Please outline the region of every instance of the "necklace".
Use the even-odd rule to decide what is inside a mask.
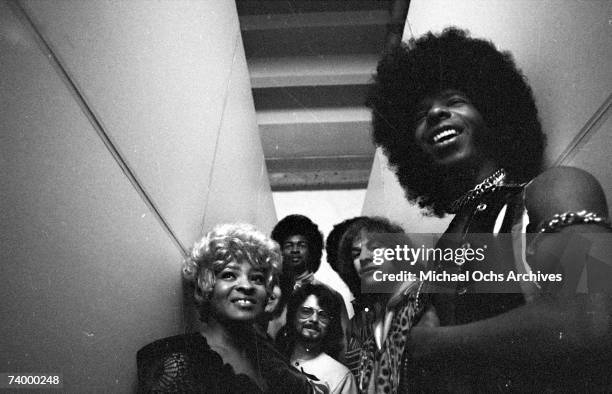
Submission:
[[[449,213],[455,214],[461,211],[465,207],[471,204],[483,195],[497,189],[503,182],[506,176],[506,171],[502,168],[500,168],[481,182],[454,201],[450,206]]]

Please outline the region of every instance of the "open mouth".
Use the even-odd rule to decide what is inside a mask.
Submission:
[[[238,305],[239,306],[252,306],[256,304],[255,300],[250,298],[235,298],[237,299],[233,299],[231,302]]]
[[[436,130],[430,137],[429,142],[433,145],[438,146],[442,146],[451,143],[453,139],[461,134],[463,130],[450,126],[442,127]]]

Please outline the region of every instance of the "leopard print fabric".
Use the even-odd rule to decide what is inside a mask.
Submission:
[[[360,393],[372,392],[385,394],[398,392],[401,368],[402,357],[410,329],[416,321],[416,317],[421,311],[417,302],[418,290],[414,289],[404,296],[403,301],[398,304],[387,338],[383,344],[382,349],[378,352],[373,335],[363,343],[361,354],[359,388]],[[376,380],[371,382],[373,375]]]

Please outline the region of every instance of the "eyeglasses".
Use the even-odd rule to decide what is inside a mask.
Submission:
[[[314,308],[303,306],[298,309],[298,317],[302,319],[310,318],[312,316],[316,313],[320,322],[327,323],[331,321],[332,317],[327,311],[323,310],[315,310]]]

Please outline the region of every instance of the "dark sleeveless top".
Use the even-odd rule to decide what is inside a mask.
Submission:
[[[480,247],[486,248],[486,259],[481,262],[475,260],[466,262],[459,266],[452,261],[436,262],[429,269],[459,274],[478,271],[484,273],[499,271],[507,272],[515,269],[515,247],[510,236],[493,237],[494,227],[499,226],[495,231],[500,234],[509,234],[517,221],[524,213],[523,186],[502,186],[486,195],[471,209],[471,213],[462,229],[461,233],[442,237],[435,247],[440,248],[451,247],[449,248],[465,247],[476,249]],[[436,309],[441,325],[458,325],[493,317],[524,304],[525,299],[519,284],[506,284],[501,288],[501,284],[485,281],[475,282],[472,277],[466,281],[443,283],[444,290],[432,296],[432,301]],[[452,228],[456,219],[448,226]],[[499,217],[504,208],[503,218]],[[494,261],[498,266],[491,266]]]
[[[473,261],[458,265],[451,261],[431,261],[428,270],[444,271],[457,274],[478,270],[487,272],[495,268],[484,265],[496,258],[502,258],[509,264],[514,264],[514,247],[510,236],[505,236],[498,240],[492,236],[494,231],[503,234],[509,234],[525,211],[523,201],[523,186],[503,186],[484,196],[471,208],[471,212],[458,233],[451,234],[447,231],[436,244],[436,248],[450,248],[467,247],[475,249],[487,243],[487,260],[483,263]],[[435,307],[442,326],[466,324],[498,315],[524,304],[526,299],[518,285],[507,292],[487,292],[478,287],[483,284],[468,280],[459,282],[424,283],[424,291],[429,293],[427,298]],[[504,372],[504,366],[491,365],[489,370],[485,372],[481,370],[469,377],[457,376],[456,384],[451,384],[447,381],[440,381],[436,376],[436,372],[413,364],[408,356],[408,352],[404,352],[399,392],[497,392],[517,389],[513,386],[507,386],[509,381]],[[449,229],[459,226],[457,217],[449,224]],[[441,365],[433,369],[443,371],[445,366]],[[471,364],[474,360],[466,360],[466,364]]]
[[[470,373],[456,374],[452,381],[442,381],[435,375],[448,373],[444,365],[428,366],[428,370],[412,363],[406,351],[403,360],[400,392],[593,392],[607,392],[612,389],[612,378],[610,366],[600,357],[593,355],[591,360],[582,362],[578,365],[569,358],[561,358],[553,364],[544,364],[525,356],[502,363],[488,361],[486,355],[477,360],[464,359]],[[484,238],[488,244],[487,258],[504,260],[506,266],[497,266],[496,269],[521,271],[520,248],[527,246],[535,235],[534,223],[530,223],[524,204],[524,185],[516,186],[502,186],[493,192],[486,195],[474,206],[457,239],[449,240],[446,233],[436,246],[445,247],[447,242],[454,248],[458,242],[462,245],[477,248]],[[516,285],[521,288],[511,288],[506,293],[481,291],[482,283],[469,280],[461,282],[444,283],[447,292],[430,294],[430,301],[435,307],[442,326],[459,325],[494,317],[529,302],[531,297],[537,297],[539,289],[528,284]],[[428,269],[446,270],[458,273],[476,270],[489,270],[473,262],[458,266],[452,262],[447,264],[439,263]],[[461,357],[461,353],[455,352],[452,357]],[[524,264],[528,266],[527,258],[523,255]],[[455,218],[448,228],[456,224]],[[504,235],[495,238],[494,233]],[[521,241],[515,235],[522,235]],[[491,234],[485,237],[478,234]]]
[[[210,348],[205,338],[199,333],[180,335],[158,340],[140,349],[137,354],[138,376],[138,393],[262,393],[261,388],[246,375],[235,373],[231,365],[224,363],[220,355]],[[255,349],[259,370],[268,386],[267,393],[311,393],[312,389],[306,378],[290,367],[285,359],[264,339],[257,336]]]

